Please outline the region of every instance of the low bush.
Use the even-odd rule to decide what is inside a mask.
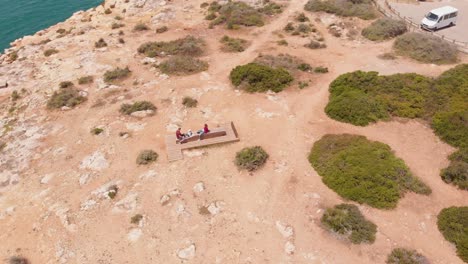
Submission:
[[[457,250],[457,254],[463,261],[468,263],[468,205],[463,207],[451,207],[443,209],[439,214],[437,223],[439,231],[443,234],[444,238],[454,244],[455,244]]]
[[[144,31],[149,30],[149,28],[146,24],[142,23],[139,23],[135,25],[133,29],[135,31]]]
[[[370,141],[363,136],[345,134],[341,135],[325,135],[313,145],[312,149],[308,158],[310,163],[321,177],[323,183],[343,197],[361,203],[367,204],[373,207],[386,209],[395,208],[399,199],[408,191],[426,195],[431,193],[431,189],[413,175],[403,161],[395,156],[389,146],[383,143],[374,141]]]
[[[110,14],[113,12],[109,9],[110,8],[106,9],[104,13],[106,14]]]
[[[268,0],[269,1],[264,1],[264,5],[260,8],[258,10],[260,13],[271,16],[273,15],[282,13],[283,9],[284,8],[280,5],[276,3],[272,2]]]
[[[246,3],[237,1],[233,1],[221,6],[213,6],[211,12],[217,17],[210,23],[210,27],[221,24],[226,24],[227,29],[234,29],[240,26],[263,26],[264,24],[263,17],[262,13]],[[218,15],[214,14],[217,11]]]
[[[255,57],[254,63],[256,63],[270,67],[275,68],[282,68],[287,70],[291,72],[296,70],[298,69],[300,65],[305,64],[302,60],[294,56],[288,55],[290,54],[267,55],[260,54],[256,59]]]
[[[365,218],[360,211],[357,206],[350,204],[340,204],[331,208],[327,208],[321,219],[321,223],[328,229],[344,237],[354,244],[367,243],[373,243],[375,240],[375,235],[378,227],[373,223]]]
[[[9,62],[13,62],[17,60],[18,58],[18,52],[16,51],[14,51],[8,54],[8,56]]]
[[[137,158],[136,163],[139,165],[144,165],[149,164],[156,161],[158,157],[158,154],[152,150],[144,150],[140,152]]]
[[[63,81],[59,83],[59,87],[63,89],[64,88],[69,88],[74,86],[73,82],[69,81]]]
[[[44,51],[44,56],[48,57],[59,52],[58,50],[54,49],[48,49]]]
[[[309,21],[309,18],[303,13],[299,13],[301,14],[298,14],[295,18],[296,21],[301,22],[305,22]]]
[[[288,46],[288,42],[286,40],[282,39],[282,40],[277,41],[277,44],[281,46]]]
[[[197,107],[198,103],[199,102],[195,99],[187,96],[188,97],[184,97],[182,103],[185,107],[192,108]]]
[[[97,135],[101,134],[104,130],[101,128],[97,128],[97,127],[90,130],[91,134],[96,135]]]
[[[445,64],[456,63],[458,60],[458,50],[454,45],[438,37],[427,34],[413,32],[407,33],[397,38],[392,46],[397,54],[408,57],[424,63]]]
[[[0,142],[0,152],[1,150],[2,152],[3,148],[4,150],[7,145],[5,142],[1,141]]]
[[[287,32],[293,32],[295,29],[294,24],[291,22],[289,22],[284,28],[283,30]]]
[[[391,53],[384,53],[377,56],[377,57],[384,60],[394,60],[398,57],[396,57],[395,54]]]
[[[111,83],[120,80],[122,80],[130,76],[131,72],[128,67],[124,68],[123,68],[118,67],[113,70],[105,72],[104,77],[104,81],[107,83]]]
[[[350,1],[336,0],[309,0],[305,6],[305,10],[313,12],[319,12],[321,11],[334,14],[345,17],[356,17],[367,20],[377,18],[377,13],[373,5],[371,0],[354,0]]]
[[[179,39],[167,42],[148,42],[143,44],[138,48],[138,52],[143,54],[148,57],[153,57],[167,55],[178,55],[195,56],[199,56],[203,54],[206,44],[204,40],[200,38],[196,38],[192,36],[186,36],[186,37]]]
[[[50,99],[49,99],[47,103],[47,107],[50,109],[57,109],[65,106],[68,107],[72,108],[81,103],[87,100],[87,98],[80,95],[78,90],[77,90],[69,88],[67,89],[62,89],[59,91],[54,92]]]
[[[299,64],[297,68],[302,71],[308,72],[312,70],[312,68],[310,64],[306,63],[302,63],[300,64]]]
[[[111,29],[116,29],[126,26],[122,23],[119,23],[113,22],[111,26]]]
[[[103,38],[100,38],[96,43],[95,41],[95,46],[96,48],[100,48],[107,47],[107,44]]]
[[[125,40],[123,38],[119,38],[118,41],[120,44],[124,44],[125,42]]]
[[[18,90],[17,92],[16,90],[12,92],[11,96],[11,100],[14,102],[20,99],[21,97],[18,92]]]
[[[468,148],[464,147],[449,156],[450,163],[448,167],[443,169],[441,172],[441,176],[444,182],[456,185],[459,188],[463,190],[468,190]]]
[[[9,264],[30,264],[30,262],[27,258],[19,256],[13,256],[15,257],[10,257],[8,261]]]
[[[221,49],[222,51],[227,52],[241,52],[245,50],[249,45],[249,42],[246,40],[238,38],[232,38],[225,35],[225,37],[224,35],[220,41],[221,45],[222,43]]]
[[[107,196],[111,199],[114,199],[117,195],[119,189],[117,185],[112,185],[108,188],[107,192]]]
[[[151,110],[155,111],[157,110],[156,106],[152,103],[148,101],[137,101],[132,104],[122,104],[119,111],[121,111],[119,112],[126,115],[130,115],[135,112],[142,111]]]
[[[137,215],[132,216],[130,221],[133,225],[134,224],[138,225],[143,218],[143,215],[139,214],[135,214]]]
[[[78,80],[78,84],[82,85],[87,84],[93,83],[94,79],[93,76],[82,76],[84,77],[80,77]]]
[[[159,67],[161,71],[166,74],[184,75],[188,75],[198,73],[207,70],[209,66],[207,62],[192,57],[190,56],[178,55],[170,58],[160,64]]]
[[[230,74],[230,79],[233,85],[240,88],[252,93],[255,92],[264,92],[271,90],[274,92],[280,92],[292,82],[293,78],[291,74],[286,70],[282,68],[277,69],[257,63],[250,63],[245,65],[235,67]]]
[[[312,40],[307,44],[304,46],[310,49],[319,49],[326,48],[326,44],[318,42],[319,41]]]
[[[392,251],[389,255],[386,262],[388,264],[430,264],[430,263],[427,258],[420,254],[414,250],[411,250],[403,248],[396,248],[392,250]]]
[[[380,18],[362,30],[361,34],[368,39],[374,41],[380,41],[390,39],[396,37],[405,33],[407,29],[405,22],[401,20],[397,20],[389,18]]]
[[[113,18],[116,20],[122,20],[124,19],[120,16],[118,15]]]
[[[315,68],[314,71],[316,73],[328,73],[328,69],[327,67],[319,66]]]
[[[235,158],[235,162],[236,166],[240,169],[244,169],[248,171],[254,171],[262,167],[266,162],[269,156],[263,149],[263,148],[259,146],[254,146],[256,147],[245,148],[238,152],[237,153]]]
[[[166,26],[161,26],[160,28],[159,26],[156,30],[156,33],[163,33],[168,31],[170,29]]]

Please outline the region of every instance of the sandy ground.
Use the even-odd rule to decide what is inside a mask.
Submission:
[[[415,23],[419,24],[426,14],[432,10],[441,7],[449,5],[454,7],[458,9],[459,13],[456,25],[452,27],[449,27],[438,30],[437,33],[441,34],[448,38],[457,40],[458,41],[468,43],[468,1],[462,0],[441,0],[443,1],[425,2],[418,2],[415,4],[410,3],[390,2],[391,6],[399,12],[403,16],[410,18]]]
[[[291,1],[285,11],[262,28],[239,30],[228,34],[249,39],[253,44],[245,51],[238,54],[220,53],[218,41],[227,31],[221,26],[209,31],[198,1],[175,1],[169,3],[176,12],[176,18],[165,22],[171,30],[163,34],[131,32],[132,25],[150,18],[143,14],[125,17],[125,45],[112,44],[104,51],[95,51],[92,43],[101,37],[109,38],[109,30],[98,26],[111,24],[113,18],[97,14],[97,19],[90,23],[95,28],[82,36],[77,36],[51,58],[41,56],[31,75],[43,77],[23,82],[24,87],[33,90],[40,100],[31,102],[23,115],[40,122],[45,134],[33,150],[30,164],[20,173],[19,183],[0,189],[0,260],[18,254],[26,256],[34,263],[345,263],[383,263],[393,247],[407,247],[415,249],[429,258],[432,263],[463,263],[456,255],[454,246],[443,239],[436,225],[436,217],[441,208],[467,204],[468,194],[444,183],[439,176],[440,170],[448,165],[447,156],[455,150],[437,138],[428,125],[416,120],[398,120],[378,123],[367,127],[357,127],[329,119],[323,110],[328,100],[328,84],[340,74],[356,70],[377,71],[383,74],[410,72],[436,76],[454,65],[439,66],[422,64],[402,58],[389,62],[376,57],[391,50],[391,42],[375,43],[360,39],[346,40],[331,37],[322,23],[313,22],[324,35],[328,48],[321,50],[312,50],[302,47],[307,40],[299,37],[287,37],[289,47],[277,47],[274,32],[283,28],[296,12],[301,11],[306,1]],[[394,210],[381,210],[359,205],[364,215],[378,225],[377,239],[372,245],[353,245],[324,230],[320,225],[320,218],[325,208],[345,201],[325,186],[306,158],[314,142],[329,133],[354,133],[388,144],[434,192],[429,196],[407,194]],[[314,66],[327,66],[331,72],[323,75],[303,73],[299,78],[312,80],[308,88],[300,90],[295,85],[278,94],[249,94],[234,90],[229,83],[228,74],[233,67],[252,61],[260,53],[269,54],[286,53],[297,56]],[[141,63],[142,57],[135,52],[144,41],[177,39],[188,34],[204,37],[208,43],[207,55],[202,58],[211,64],[207,72],[190,76],[165,78]],[[133,76],[115,88],[98,89],[97,84],[88,86],[89,101],[73,110],[49,112],[44,108],[46,91],[63,80],[74,79],[86,74],[101,76],[106,70],[98,65],[130,67]],[[195,129],[205,122],[213,127],[229,121],[235,122],[241,142],[185,152],[185,160],[169,163],[165,155],[164,136],[172,131],[170,124]],[[271,155],[265,167],[252,174],[238,170],[233,163],[235,153],[244,147],[260,145]],[[121,103],[147,99],[159,107],[156,116],[141,118],[122,116],[118,112]],[[136,166],[135,159],[140,150],[151,148],[160,154],[159,161],[149,166]],[[97,152],[103,156],[99,168],[79,168],[86,157]],[[95,60],[91,66],[76,67],[84,50],[94,52]],[[183,109],[181,99],[186,95],[198,98],[199,106],[193,109]],[[120,189],[114,201],[106,198],[102,190],[111,184],[117,184]],[[103,135],[94,136],[88,131],[97,125],[105,128]],[[140,225],[130,224],[130,218],[138,213],[144,216]],[[43,71],[38,69],[53,63],[59,64],[61,70]],[[337,18],[322,14],[309,14],[312,19],[320,18],[324,21]],[[106,101],[104,106],[92,107],[98,97]],[[132,136],[125,139],[118,136],[120,131],[130,131]],[[202,206],[211,208],[211,214],[199,213]],[[23,42],[37,42],[42,37],[36,36]],[[161,204],[161,197],[170,197],[169,202]]]

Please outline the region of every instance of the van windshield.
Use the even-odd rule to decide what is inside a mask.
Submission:
[[[433,21],[437,21],[438,20],[438,16],[430,12],[430,14],[429,12],[426,16],[426,18]]]

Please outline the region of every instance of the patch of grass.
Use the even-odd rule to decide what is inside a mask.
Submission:
[[[326,44],[318,42],[319,41],[311,40],[308,44],[304,45],[306,47],[310,49],[320,49],[328,47],[326,45]]]
[[[108,188],[107,192],[107,196],[111,199],[113,199],[117,196],[118,192],[119,189],[117,185],[112,185]]]
[[[30,264],[30,262],[27,258],[19,256],[13,256],[8,259],[8,264]]]
[[[151,110],[155,111],[157,110],[156,106],[152,103],[148,101],[137,101],[132,104],[122,104],[119,111],[121,111],[119,112],[126,115],[130,115],[135,112],[142,111]]]
[[[122,23],[113,22],[111,26],[111,29],[116,29],[126,26]]]
[[[262,147],[258,146],[254,146],[256,147],[251,147],[245,148],[240,151],[236,153],[235,161],[235,165],[240,169],[246,170],[249,171],[254,171],[262,167],[266,162],[269,157],[269,156]]]
[[[210,24],[211,27],[221,24],[226,24],[227,29],[235,29],[241,26],[263,26],[264,24],[263,17],[262,13],[251,6],[244,2],[233,1],[221,6],[213,6],[213,9],[211,11],[216,17]],[[214,14],[217,11],[218,15]]]
[[[137,215],[132,216],[130,222],[131,223],[137,225],[138,225],[143,218],[143,215],[139,214],[135,214]]]
[[[414,250],[407,249],[403,248],[396,248],[392,250],[392,251],[388,256],[386,263],[389,264],[430,264],[430,263],[427,258],[420,254]]]
[[[100,38],[96,43],[95,41],[95,46],[96,48],[100,48],[107,47],[107,44],[103,38]]]
[[[310,163],[321,177],[324,184],[344,198],[361,203],[367,204],[373,207],[386,209],[395,208],[399,199],[408,191],[426,195],[431,194],[431,189],[411,173],[404,161],[396,157],[389,146],[383,143],[375,141],[370,141],[363,136],[344,134],[340,135],[325,135],[314,144],[308,158]]]
[[[323,12],[335,14],[339,16],[348,17],[357,17],[366,20],[373,19],[377,17],[377,13],[373,5],[371,0],[352,0],[348,1],[336,0],[309,0],[305,6],[305,11],[318,12]]]
[[[184,75],[188,75],[198,73],[207,70],[209,66],[207,62],[189,56],[179,55],[170,57],[170,58],[160,64],[159,67],[161,71],[166,74]]]
[[[264,3],[263,7],[259,8],[258,11],[263,14],[271,16],[273,15],[282,13],[283,9],[284,8],[280,5],[274,2],[272,2],[268,0],[269,1],[264,1]]]
[[[220,41],[221,45],[222,43],[221,49],[222,51],[227,52],[241,52],[245,50],[249,45],[249,42],[246,40],[238,38],[232,38],[226,35],[225,36],[224,35]]]
[[[452,44],[435,36],[415,32],[411,32],[398,37],[394,42],[393,47],[397,55],[405,56],[424,63],[447,64],[456,63],[458,60],[458,49]]]
[[[380,18],[372,23],[367,27],[362,30],[361,34],[366,38],[373,41],[380,41],[390,39],[396,37],[405,33],[407,29],[405,22],[401,20],[397,20],[389,18]]]
[[[94,79],[94,77],[92,76],[83,76],[78,79],[78,84],[81,85],[93,83]]]
[[[102,133],[103,131],[104,133],[104,129],[100,128],[96,128],[98,127],[91,129],[91,134],[96,135],[98,135]]]
[[[156,161],[158,157],[158,155],[155,151],[151,150],[144,150],[140,152],[136,160],[136,163],[139,165],[144,165],[149,164]]]
[[[78,105],[87,100],[87,98],[80,95],[78,90],[73,89],[69,88],[70,89],[62,89],[59,91],[54,92],[50,99],[49,99],[47,103],[47,107],[50,109],[57,109],[65,106],[68,107],[72,108]]]
[[[178,55],[195,56],[199,56],[203,54],[206,44],[204,40],[200,38],[196,38],[192,36],[186,36],[186,37],[179,39],[167,42],[148,42],[143,44],[138,48],[138,52],[143,54],[148,57],[152,57],[168,55]]]
[[[378,227],[373,223],[365,218],[360,211],[357,206],[350,204],[340,204],[331,208],[327,208],[321,219],[321,223],[329,230],[334,232],[344,237],[354,244],[367,243],[372,244],[375,240],[375,235]]]
[[[457,250],[457,254],[463,261],[468,263],[468,205],[463,207],[451,207],[443,209],[439,214],[437,223],[439,231],[443,234],[444,238],[454,244],[455,244]]]
[[[44,56],[48,57],[54,54],[59,53],[59,51],[55,49],[48,49],[44,51]]]
[[[286,40],[282,39],[282,40],[277,41],[277,44],[281,46],[288,46],[288,42]]]
[[[135,31],[145,31],[149,30],[149,28],[146,24],[142,23],[139,23],[135,25],[133,29]]]
[[[328,73],[328,68],[326,67],[319,66],[315,68],[314,71],[316,73]]]
[[[197,107],[198,103],[199,102],[195,99],[191,97],[186,96],[186,97],[183,98],[182,103],[185,107],[192,108]]]
[[[309,86],[309,83],[307,82],[300,81],[298,84],[299,89],[303,89]]]
[[[118,67],[113,70],[105,72],[104,77],[104,81],[107,83],[111,83],[120,80],[122,80],[130,76],[131,72],[128,67],[124,68],[123,68]]]
[[[271,90],[274,92],[280,92],[292,82],[294,78],[288,71],[282,68],[277,69],[257,63],[251,63],[244,65],[235,67],[230,74],[230,79],[233,85],[248,92],[264,92]]]
[[[59,87],[63,89],[64,88],[70,88],[74,86],[73,82],[69,81],[63,81],[59,83]]]
[[[160,28],[159,26],[156,30],[156,33],[163,33],[168,31],[170,29],[166,26],[161,26]]]

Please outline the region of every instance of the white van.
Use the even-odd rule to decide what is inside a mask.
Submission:
[[[432,30],[436,30],[444,27],[456,25],[456,19],[457,21],[458,11],[456,8],[449,6],[438,8],[430,11],[426,16],[421,22],[421,28]]]

